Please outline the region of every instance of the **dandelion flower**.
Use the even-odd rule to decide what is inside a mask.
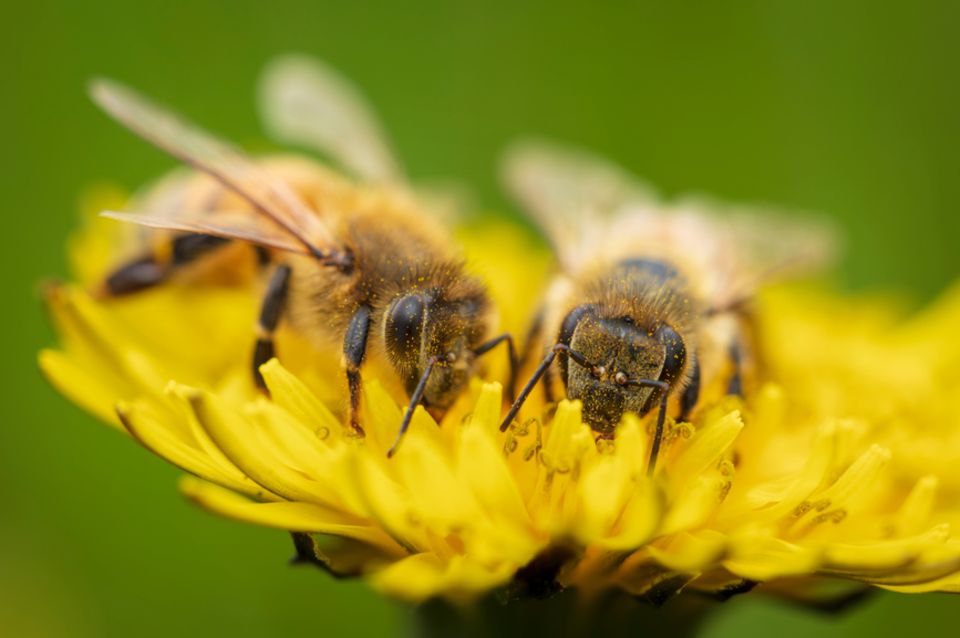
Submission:
[[[646,476],[650,419],[624,418],[613,441],[596,442],[577,402],[561,401],[552,411],[532,397],[524,420],[501,434],[502,392],[500,383],[476,381],[439,424],[419,408],[401,450],[390,460],[386,454],[401,421],[402,399],[368,371],[363,410],[365,439],[347,436],[342,417],[344,385],[335,355],[312,351],[292,334],[280,334],[277,359],[262,367],[270,399],[250,383],[246,347],[257,298],[255,286],[169,284],[127,299],[103,301],[86,294],[82,284],[52,288],[48,301],[61,346],[40,353],[41,370],[65,396],[186,473],[179,487],[189,499],[217,515],[293,533],[298,555],[338,575],[360,576],[388,596],[418,603],[435,597],[464,602],[495,592],[505,599],[546,596],[570,588],[586,599],[614,589],[659,605],[677,594],[725,598],[755,589],[815,601],[823,583],[837,580],[905,592],[960,591],[960,477],[954,469],[960,453],[960,344],[953,334],[960,317],[960,287],[912,317],[887,301],[799,289],[770,290],[757,300],[765,376],[743,400],[707,393],[690,423],[670,423],[655,475]],[[464,238],[478,270],[486,273],[508,329],[521,328],[546,260],[503,228],[479,228]],[[73,243],[75,253],[99,236],[95,231]]]

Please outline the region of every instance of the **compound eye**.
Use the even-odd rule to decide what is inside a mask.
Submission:
[[[420,352],[426,306],[425,300],[420,295],[412,294],[398,299],[392,306],[386,318],[384,335],[388,352],[400,359],[409,362],[416,361]]]
[[[614,375],[614,381],[619,385],[624,385],[627,383],[628,379],[627,375],[624,372],[620,371]]]
[[[684,341],[676,331],[671,327],[664,324],[659,327],[655,333],[655,337],[659,343],[663,344],[665,351],[665,357],[661,380],[671,382],[677,379],[685,363],[687,353]]]

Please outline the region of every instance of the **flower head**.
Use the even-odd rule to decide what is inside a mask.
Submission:
[[[611,440],[596,440],[575,401],[546,407],[535,394],[511,429],[501,434],[502,394],[500,383],[477,380],[439,424],[418,408],[407,438],[393,459],[386,456],[402,417],[402,398],[373,367],[366,374],[363,439],[347,436],[342,417],[344,385],[335,353],[317,351],[291,334],[281,334],[277,359],[262,367],[270,398],[258,392],[248,378],[249,327],[255,314],[256,287],[173,283],[131,298],[99,301],[72,285],[52,289],[48,301],[63,344],[40,355],[41,369],[64,395],[187,473],[179,487],[192,501],[213,512],[245,522],[294,532],[298,555],[338,574],[363,576],[379,591],[414,602],[437,596],[464,601],[497,589],[509,596],[541,595],[572,586],[587,594],[616,588],[657,603],[683,590],[725,597],[756,586],[810,593],[822,579],[837,578],[903,591],[960,591],[960,480],[953,467],[960,455],[960,347],[952,332],[960,316],[960,288],[927,310],[910,318],[889,303],[794,289],[771,291],[757,301],[765,375],[743,399],[724,396],[721,388],[708,388],[691,423],[669,423],[656,474],[647,477],[651,419],[626,416]],[[465,237],[476,267],[487,274],[507,328],[521,328],[545,261],[511,233],[488,227]]]

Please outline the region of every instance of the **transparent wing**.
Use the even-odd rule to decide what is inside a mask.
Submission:
[[[703,299],[716,309],[734,306],[752,296],[758,287],[769,282],[810,274],[829,265],[838,251],[838,235],[833,225],[823,218],[805,214],[783,212],[773,208],[758,208],[720,203],[712,200],[686,198],[675,202],[626,206],[604,224],[587,230],[580,241],[568,252],[574,261],[573,272],[595,261],[605,262],[638,257],[661,259],[677,265],[691,277],[691,283]]]
[[[130,89],[112,81],[100,79],[91,83],[90,92],[92,99],[112,117],[143,138],[183,162],[208,174],[247,201],[262,215],[265,223],[253,224],[260,229],[276,227],[275,232],[285,232],[294,241],[302,245],[301,251],[324,257],[341,252],[333,235],[314,212],[309,209],[283,181],[270,176],[240,151],[179,118]],[[251,223],[236,229],[237,234],[248,233]]]
[[[671,218],[700,217],[703,237],[689,249],[709,245],[708,254],[712,255],[717,277],[713,303],[719,306],[732,306],[751,296],[761,285],[812,274],[825,269],[834,263],[841,249],[841,235],[837,226],[825,217],[806,213],[782,211],[774,207],[756,207],[723,203],[700,197],[681,200],[671,205]]]
[[[613,163],[586,152],[541,141],[521,141],[508,148],[502,166],[505,187],[546,234],[564,271],[573,273],[597,260],[643,256],[661,258],[690,265],[706,282],[707,296],[717,304],[727,304],[751,295],[763,282],[803,274],[829,265],[838,250],[837,230],[823,218],[720,203],[706,198],[689,198],[663,203],[650,187]]]
[[[118,211],[103,211],[102,216],[153,228],[192,233],[199,233],[240,240],[293,253],[313,254],[306,246],[281,228],[247,212],[241,211],[191,211],[177,210],[163,213]]]
[[[509,146],[502,158],[501,177],[508,192],[545,233],[562,262],[569,261],[567,254],[569,250],[580,243],[586,231],[628,204],[656,201],[656,195],[652,189],[613,163],[584,151],[540,140],[529,139],[516,142]]]
[[[329,66],[316,59],[301,55],[285,55],[277,58],[268,65],[261,76],[259,93],[262,117],[268,131],[279,140],[309,147],[328,156],[359,178],[372,182],[404,182],[403,173],[369,104],[356,87]]]

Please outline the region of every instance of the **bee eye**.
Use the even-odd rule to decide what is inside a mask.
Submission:
[[[663,370],[661,374],[661,379],[670,382],[674,381],[679,375],[685,363],[687,353],[684,342],[680,335],[669,326],[665,324],[656,329],[655,337],[665,347],[665,357]]]
[[[628,379],[627,375],[621,371],[615,374],[614,378],[615,382],[619,385],[624,385],[627,383]]]
[[[606,374],[606,370],[605,366],[601,365],[593,366],[592,372],[594,376],[598,377],[602,377]]]
[[[419,295],[414,294],[402,297],[394,303],[386,318],[384,329],[384,335],[387,348],[390,353],[399,359],[404,360],[415,359],[419,354],[426,306],[423,298]]]

